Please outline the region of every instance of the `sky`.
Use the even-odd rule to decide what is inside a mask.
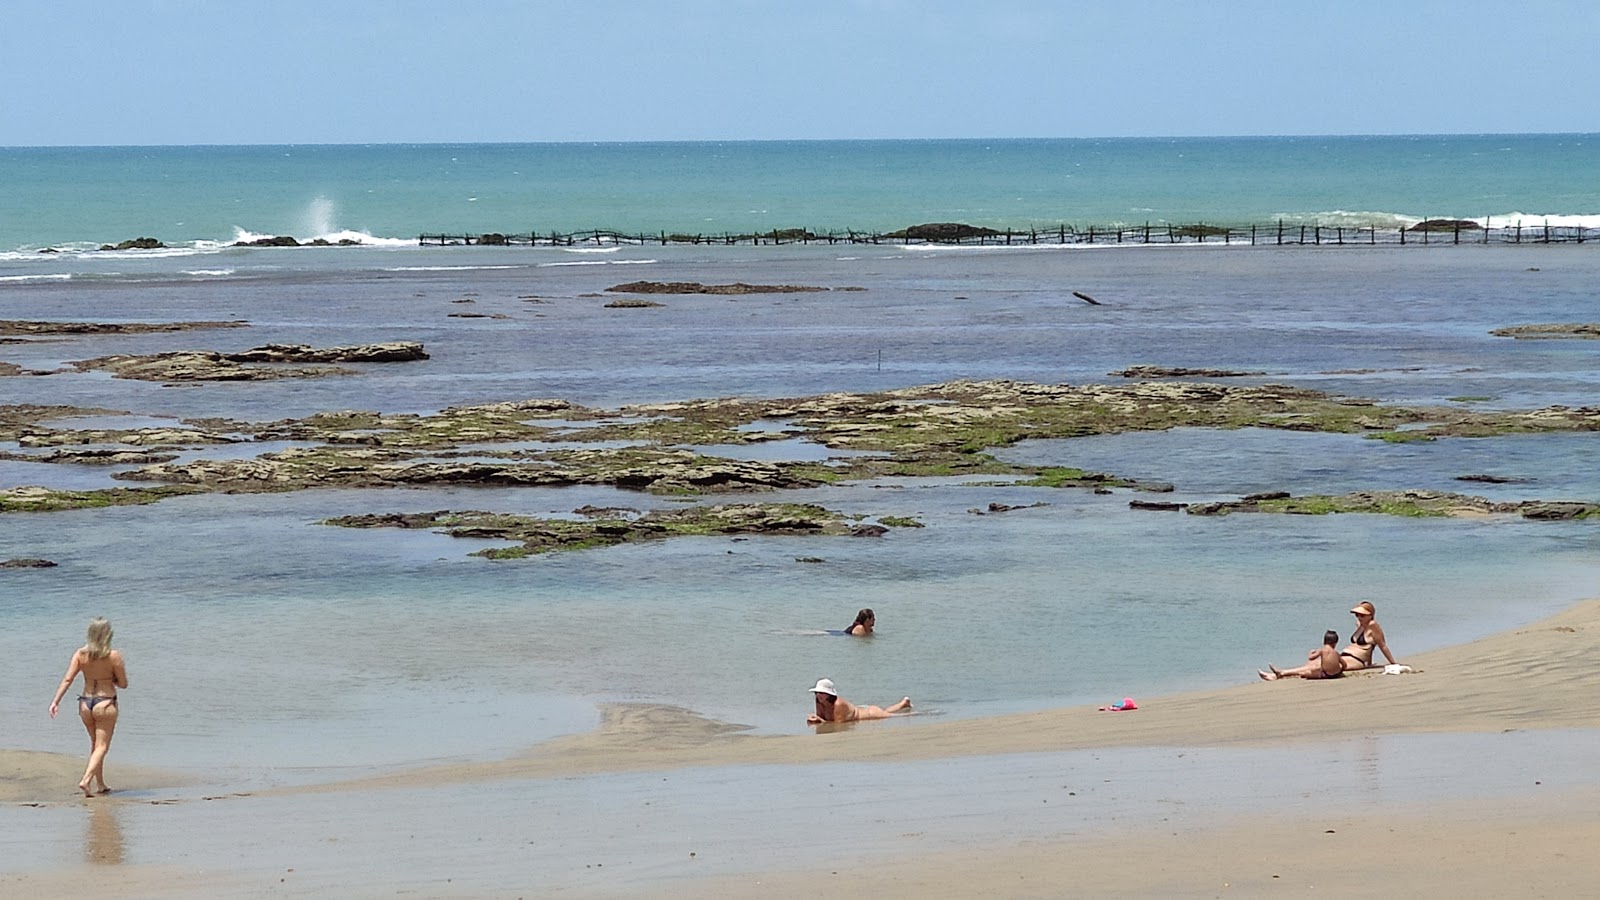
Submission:
[[[1060,0],[568,0],[390,0],[120,0],[110,3],[9,0],[0,19],[0,146],[1166,136],[1226,135],[1600,132],[1600,99],[1594,86],[1600,19],[1597,0],[1358,0],[1306,3],[1283,0]]]

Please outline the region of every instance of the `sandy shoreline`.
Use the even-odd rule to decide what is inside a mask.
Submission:
[[[514,833],[528,806],[482,805],[483,796],[540,799],[549,790],[589,790],[612,783],[624,794],[644,783],[729,776],[734,783],[805,776],[821,763],[874,772],[930,765],[977,767],[997,779],[1024,754],[1076,760],[1103,750],[1167,748],[1204,753],[1277,751],[1300,756],[1354,736],[1437,735],[1436,747],[1490,748],[1533,732],[1589,734],[1600,726],[1600,598],[1528,626],[1473,642],[1401,659],[1419,672],[1400,676],[1372,674],[1330,682],[1249,683],[1224,689],[1141,699],[1137,713],[1104,713],[1085,707],[962,721],[867,723],[830,735],[760,736],[677,709],[613,706],[596,732],[553,740],[511,759],[421,768],[393,775],[225,798],[217,803],[164,800],[161,773],[124,771],[128,795],[99,801],[68,800],[58,788],[63,775],[75,780],[81,761],[51,754],[0,751],[1,834],[21,849],[77,841],[96,804],[115,810],[119,870],[135,896],[215,891],[220,880],[245,893],[277,890],[260,858],[208,866],[169,851],[186,829],[221,827],[292,842],[301,811],[323,809],[364,821],[393,817],[396,804],[479,820],[488,834]],[[825,888],[830,895],[1020,896],[1101,895],[1208,896],[1333,888],[1341,897],[1407,890],[1428,895],[1446,884],[1467,888],[1462,895],[1569,893],[1600,880],[1600,866],[1585,849],[1600,835],[1600,776],[1568,776],[1562,785],[1491,783],[1492,760],[1447,769],[1437,795],[1416,802],[1396,785],[1365,788],[1354,811],[1330,800],[1283,795],[1260,803],[1259,815],[1184,813],[1181,820],[1101,813],[1073,828],[1001,827],[1014,813],[985,807],[977,785],[958,776],[926,788],[924,798],[955,820],[970,805],[995,819],[967,850],[935,847],[893,832],[860,849],[836,845],[825,820],[817,824],[813,846],[774,848],[753,869],[666,869],[617,881],[589,881],[570,873],[562,891],[575,895],[797,895]],[[434,870],[407,856],[404,845],[381,843],[333,858],[314,889],[368,896],[423,882]],[[66,853],[53,863],[7,853],[0,888],[47,896],[81,892],[83,866]],[[537,894],[531,871],[478,865],[474,880],[438,881],[424,893],[466,896]],[[764,804],[753,796],[725,812],[730,822]],[[621,829],[613,816],[588,822],[579,817],[576,827]],[[817,810],[760,814],[829,817],[825,801]],[[1175,796],[1193,786],[1168,773]],[[447,840],[431,852],[456,863]],[[1351,771],[1386,771],[1369,759]],[[621,832],[602,848],[638,839]],[[893,856],[859,854],[899,846]],[[1208,791],[1228,775],[1208,774]]]
[[[614,706],[605,710],[603,726],[591,733],[554,739],[514,759],[427,768],[362,781],[296,789],[308,791],[344,790],[353,787],[411,787],[506,778],[545,778],[696,766],[913,760],[1126,746],[1219,746],[1303,739],[1326,733],[1330,723],[1361,722],[1361,733],[1490,732],[1511,729],[1600,727],[1600,708],[1585,700],[1600,692],[1600,670],[1590,662],[1600,656],[1600,599],[1592,599],[1528,627],[1401,660],[1417,671],[1391,677],[1374,670],[1331,682],[1288,680],[1142,699],[1138,712],[1112,714],[1085,707],[886,728],[867,722],[824,736],[753,736],[740,733],[739,726],[707,720],[686,711],[654,706]]]

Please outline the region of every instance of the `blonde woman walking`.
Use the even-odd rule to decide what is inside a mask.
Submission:
[[[103,777],[103,765],[118,719],[117,690],[129,686],[122,652],[110,648],[113,632],[110,624],[105,618],[96,617],[88,624],[86,644],[75,651],[49,709],[52,719],[57,715],[59,704],[77,677],[82,674],[84,681],[83,693],[78,697],[78,712],[91,740],[91,749],[87,766],[79,787],[86,797],[111,792]]]

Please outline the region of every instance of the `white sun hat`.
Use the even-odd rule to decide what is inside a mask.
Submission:
[[[830,679],[824,678],[819,680],[811,691],[813,693],[822,693],[837,697],[837,692],[833,683]]]

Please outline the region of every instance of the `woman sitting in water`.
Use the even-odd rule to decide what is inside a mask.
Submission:
[[[1387,646],[1383,629],[1375,620],[1375,606],[1370,602],[1362,600],[1349,611],[1357,617],[1357,627],[1350,639],[1350,645],[1338,653],[1341,672],[1364,669],[1372,665],[1374,648],[1380,651],[1390,664],[1398,664]],[[1257,672],[1264,680],[1271,680],[1286,677],[1316,678],[1329,676],[1308,673],[1313,670],[1322,671],[1322,663],[1315,659],[1306,665],[1294,669],[1282,670],[1269,666],[1271,673]]]
[[[843,633],[847,635],[860,636],[872,635],[875,625],[875,614],[871,608],[863,608],[858,613],[853,623]]]
[[[106,785],[103,775],[103,765],[118,719],[117,689],[128,687],[128,680],[122,653],[110,647],[113,634],[110,624],[105,618],[95,618],[88,624],[86,644],[75,651],[49,709],[50,717],[55,718],[62,698],[80,673],[84,679],[84,693],[78,697],[78,711],[91,741],[91,750],[85,772],[79,786],[86,797],[96,793],[109,793],[111,789]]]

